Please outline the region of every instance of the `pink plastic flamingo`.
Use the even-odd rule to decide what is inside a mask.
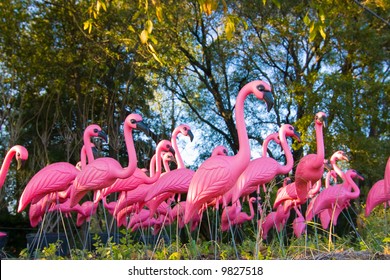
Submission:
[[[178,224],[179,228],[183,228],[185,224],[184,223],[184,216],[186,205],[186,201],[180,201],[173,207],[171,211],[170,218],[172,222],[176,219]],[[194,213],[196,214],[192,217],[191,218],[191,225],[190,230],[191,232],[195,230],[199,224],[200,222],[201,217],[199,213]]]
[[[315,116],[315,121],[314,119],[315,126],[317,146],[317,154],[309,154],[305,156],[299,161],[295,174],[295,185],[296,189],[297,197],[300,203],[304,203],[307,199],[307,195],[310,189],[316,182],[322,178],[324,171],[324,158],[325,154],[323,136],[323,128],[326,124],[327,115],[323,112],[318,112]]]
[[[319,213],[319,215],[321,223],[323,229],[327,229],[331,220],[332,214],[332,209],[325,209]],[[325,189],[331,187],[330,180],[332,178],[336,181],[337,181],[337,177],[338,175],[335,170],[330,170],[327,174],[325,180]],[[318,195],[311,199],[306,211],[306,213],[312,211],[313,205],[317,202],[315,202],[318,196]],[[338,211],[339,211],[338,208],[333,210]]]
[[[249,203],[250,215],[244,212],[241,212],[241,207],[237,206],[237,204],[232,205],[234,206],[225,207],[221,217],[221,230],[223,231],[227,231],[230,227],[231,226],[235,225],[239,225],[254,218],[254,214],[253,203],[256,199],[257,198],[251,197],[248,202]],[[238,209],[238,213],[234,213],[234,215],[230,216],[230,212],[236,212]]]
[[[80,227],[83,223],[88,222],[89,222],[93,214],[95,214],[97,210],[98,205],[99,204],[92,201],[84,201],[79,207],[80,210],[79,210],[77,215],[76,226]]]
[[[175,151],[175,156],[177,164],[177,169],[184,168],[185,168],[185,165],[180,152],[177,142],[177,138],[179,133],[180,133],[185,136],[187,136],[189,137],[191,142],[192,142],[194,137],[190,127],[186,124],[182,124],[177,127],[176,127],[172,133],[171,140],[172,145]]]
[[[5,180],[7,174],[13,157],[15,157],[15,158],[17,162],[17,170],[18,168],[19,170],[22,165],[22,163],[28,159],[28,152],[26,148],[20,145],[15,145],[8,151],[5,157],[0,170],[0,190],[4,184]]]
[[[334,207],[340,208],[344,208],[348,204],[351,199],[355,199],[359,197],[360,193],[360,189],[353,180],[353,178],[357,178],[361,180],[364,180],[358,172],[350,168],[345,175],[346,181],[341,184],[328,188],[320,192],[313,205],[312,209],[306,212],[306,220],[309,221],[316,215],[322,211],[326,209],[334,209]],[[350,187],[352,190],[351,192]]]
[[[285,212],[283,208],[283,205],[279,205],[279,206],[276,210],[276,211],[271,212],[266,216],[264,221],[260,224],[261,219],[258,221],[260,229],[262,230],[262,237],[264,240],[267,239],[268,233],[271,228],[275,227],[278,232],[280,232],[284,226],[287,220],[290,215],[290,211]]]
[[[279,132],[279,136],[280,142],[286,157],[286,165],[282,165],[274,159],[270,157],[261,157],[251,161],[244,171],[239,177],[234,187],[233,188],[232,203],[234,203],[242,196],[246,196],[257,190],[259,185],[263,185],[269,182],[278,175],[289,173],[293,167],[293,157],[288,145],[287,136],[292,137],[300,141],[300,135],[295,131],[294,127],[288,124],[281,125]]]
[[[371,212],[374,208],[382,203],[383,203],[386,208],[386,204],[390,206],[390,156],[387,161],[387,162],[384,175],[384,179],[377,181],[372,187],[369,191],[368,195],[367,196],[366,203],[365,216],[369,216]]]
[[[208,202],[220,196],[222,196],[232,187],[239,176],[245,169],[250,160],[250,150],[247,132],[245,124],[244,113],[244,101],[249,94],[254,93],[257,98],[266,102],[268,107],[268,112],[272,108],[273,102],[270,85],[263,81],[253,81],[244,86],[238,94],[235,108],[236,112],[236,125],[238,134],[239,150],[235,156],[217,156],[211,157],[202,163],[192,178],[188,191],[187,197],[186,210],[184,218],[186,225],[194,215]]]
[[[58,162],[46,166],[36,173],[30,180],[26,186],[19,200],[18,213],[24,210],[30,202],[35,203],[48,193],[65,191],[69,188],[79,172],[79,170],[73,165],[67,162]],[[81,155],[82,158],[84,153],[86,154],[89,164],[94,160],[90,138],[93,137],[100,137],[106,141],[107,141],[107,136],[98,125],[92,124],[85,129],[83,138],[84,146]]]
[[[126,146],[128,154],[128,165],[126,168],[122,168],[121,164],[115,159],[107,157],[97,159],[87,165],[77,176],[73,183],[71,191],[71,206],[76,205],[83,197],[87,192],[92,190],[95,191],[111,186],[118,178],[123,179],[130,177],[133,174],[137,167],[137,160],[136,153],[133,141],[132,130],[135,129],[140,129],[148,133],[148,129],[142,121],[142,117],[137,114],[129,114],[124,121],[124,134]]]
[[[133,190],[137,188],[142,184],[152,184],[156,182],[159,178],[161,174],[162,170],[162,152],[170,152],[174,153],[171,142],[167,140],[161,140],[158,144],[156,148],[156,171],[151,177],[147,176],[143,170],[139,168],[136,168],[134,173],[130,176],[126,178],[120,178],[115,181],[112,185],[106,188],[102,192],[104,197],[114,192],[129,191]]]
[[[193,138],[193,135],[189,126],[185,124],[182,124],[177,127],[174,130],[171,137],[171,141],[176,153],[175,154],[176,159],[178,167],[165,175],[160,177],[151,190],[145,198],[145,201],[149,201],[158,197],[162,198],[161,194],[165,193],[169,193],[173,194],[178,193],[186,193],[188,190],[189,184],[195,172],[193,170],[185,168],[185,166],[178,147],[177,142],[177,137],[179,133],[189,137],[192,142]],[[157,201],[153,203],[158,205]],[[153,211],[151,211],[151,215],[153,215]]]
[[[330,185],[330,178],[333,177],[337,181],[337,175],[344,181],[346,180],[344,172],[340,168],[337,164],[337,162],[343,160],[348,161],[349,159],[343,151],[337,151],[331,156],[330,161],[333,169],[328,172],[325,183],[325,188],[328,188]],[[344,208],[345,207],[335,207],[337,208],[324,210],[319,213],[321,224],[323,229],[328,229],[333,214],[333,224],[336,225],[338,217]],[[315,196],[310,202],[307,211],[311,211],[312,208],[315,202]]]

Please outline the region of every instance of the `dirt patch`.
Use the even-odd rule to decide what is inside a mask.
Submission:
[[[367,251],[355,251],[351,249],[350,250],[330,252],[331,253],[321,253],[315,254],[311,256],[298,256],[294,259],[307,260],[390,260],[390,254],[386,254],[378,252],[374,253]]]

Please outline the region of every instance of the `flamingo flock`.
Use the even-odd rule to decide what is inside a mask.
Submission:
[[[225,146],[217,146],[209,157],[195,170],[186,168],[177,143],[177,137],[188,137],[191,142],[194,137],[189,125],[183,123],[174,129],[170,140],[162,140],[157,144],[155,154],[151,160],[149,170],[139,168],[133,140],[133,130],[142,130],[148,137],[149,131],[140,114],[129,114],[123,122],[124,136],[128,157],[128,165],[124,167],[116,160],[109,157],[94,158],[91,138],[98,137],[107,142],[107,136],[98,125],[93,124],[84,129],[83,148],[80,152],[81,164],[75,165],[65,162],[59,162],[48,165],[36,173],[27,184],[19,200],[17,212],[22,212],[29,206],[30,226],[35,227],[43,223],[44,214],[58,212],[71,219],[73,212],[77,217],[78,228],[91,219],[101,205],[114,218],[118,227],[122,226],[131,231],[147,228],[153,229],[153,234],[157,234],[163,227],[176,222],[179,228],[187,226],[190,231],[196,230],[202,222],[203,213],[211,206],[220,216],[220,230],[224,231],[252,221],[264,240],[272,228],[279,232],[286,226],[292,209],[296,216],[291,225],[296,236],[300,237],[305,231],[307,223],[318,217],[323,228],[328,228],[330,223],[335,226],[340,213],[351,205],[351,201],[357,199],[361,194],[356,180],[364,180],[356,170],[349,169],[344,171],[337,165],[337,161],[349,161],[344,151],[336,151],[329,160],[331,167],[327,166],[325,155],[324,138],[327,116],[323,111],[314,115],[314,126],[316,138],[316,152],[305,156],[298,162],[294,162],[290,145],[288,139],[301,141],[300,135],[291,124],[283,124],[278,131],[270,134],[263,143],[262,156],[252,160],[244,114],[244,101],[250,94],[266,104],[268,112],[273,108],[273,99],[271,86],[264,81],[256,80],[245,85],[238,93],[235,108],[235,118],[238,135],[239,147],[237,154],[230,157]],[[371,189],[367,198],[366,217],[378,205],[383,204],[387,207],[390,203],[390,156],[385,169],[384,179],[377,182]],[[283,186],[278,189],[272,211],[266,213],[261,211],[261,190],[266,193],[270,191],[270,183],[281,176],[285,178]],[[0,175],[0,188],[4,183],[5,177],[13,157],[19,162],[27,160],[28,152],[23,146],[18,145],[11,148],[3,162]],[[274,140],[281,148],[285,156],[285,165],[267,156],[268,143]],[[249,207],[249,214],[244,211],[243,206],[246,202]],[[178,168],[170,169],[171,162],[175,163]],[[307,205],[306,213],[302,213],[302,205]],[[295,174],[291,174],[295,165]],[[255,211],[254,202],[258,206]]]

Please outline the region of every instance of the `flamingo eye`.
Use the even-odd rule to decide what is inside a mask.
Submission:
[[[184,130],[187,131],[187,127],[184,127]]]
[[[94,131],[94,133],[98,133],[98,129],[96,128],[92,131]]]
[[[265,89],[264,85],[260,84],[262,85],[258,85],[257,88],[259,91],[264,91]]]
[[[137,122],[135,119],[131,119],[130,121],[133,125],[134,124]]]

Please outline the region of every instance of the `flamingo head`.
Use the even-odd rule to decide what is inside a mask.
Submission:
[[[125,125],[126,125],[132,129],[137,129],[143,131],[146,135],[150,135],[150,130],[146,124],[144,123],[141,115],[134,113],[132,113],[127,116],[125,120]]]
[[[91,124],[86,128],[84,133],[90,137],[98,137],[102,139],[106,142],[108,142],[108,138],[106,133],[102,130],[100,126],[95,124]]]
[[[299,132],[297,132],[293,126],[289,124],[286,124],[282,125],[282,130],[285,134],[287,136],[293,137],[295,139],[300,142],[301,142],[301,140]],[[280,139],[280,136],[279,137]]]
[[[193,141],[194,137],[194,136],[189,125],[185,124],[182,124],[178,126],[179,132],[183,134],[184,136],[188,136],[189,137],[191,142]]]
[[[331,157],[330,161],[333,163],[334,163],[338,160],[342,160],[349,161],[349,159],[345,152],[343,151],[336,151]]]
[[[173,162],[177,164],[175,157],[173,153],[169,151],[170,152],[163,152],[162,156],[162,160],[165,162]]]
[[[352,178],[356,178],[362,180],[364,180],[363,176],[357,171],[353,169],[349,169],[346,173],[348,175]]]
[[[268,112],[272,109],[274,102],[271,86],[266,82],[264,81],[254,81],[252,85],[254,85],[253,93],[258,99],[263,100],[266,102],[267,106],[267,110]]]
[[[315,116],[315,124],[318,125],[326,127],[327,125],[327,117],[326,113],[322,112],[318,112]]]
[[[211,157],[212,156],[220,155],[224,156],[227,156],[228,154],[227,148],[225,146],[221,145],[217,146],[213,149]]]
[[[292,183],[292,179],[289,177],[285,177],[283,181],[283,187],[287,186],[287,185]]]
[[[18,170],[23,166],[25,162],[28,158],[28,153],[27,149],[23,146],[19,145],[15,145],[13,148],[13,149],[15,152],[15,158],[17,162],[17,168]]]
[[[175,154],[175,150],[174,150],[170,141],[168,140],[161,140],[157,146],[157,150],[160,150],[162,152],[169,152],[173,155]]]

